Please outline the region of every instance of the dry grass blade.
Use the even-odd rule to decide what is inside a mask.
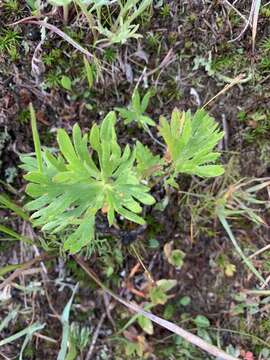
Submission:
[[[253,0],[252,9],[253,7],[252,18],[252,50],[253,54],[255,50],[255,43],[257,31],[257,27],[259,14],[261,4],[261,0]]]
[[[31,20],[26,22],[34,25],[38,25],[47,28],[55,33],[61,37],[71,45],[85,55],[91,58],[95,57],[89,51],[84,48],[74,40],[61,30],[55,26],[46,22],[46,21],[39,20],[35,21],[33,20]]]
[[[27,18],[26,18],[13,23],[9,24],[9,26],[13,26],[21,24],[31,24],[40,26],[46,28],[50,30],[59,36],[67,42],[77,50],[79,51],[86,56],[96,61],[97,59],[95,56],[69,36],[64,32],[57,27],[42,20],[27,20]],[[110,74],[110,71],[104,67],[102,67],[103,70],[109,74]],[[103,61],[104,65],[110,66],[109,64]]]
[[[251,259],[257,256],[270,249],[270,244],[267,245],[262,248],[258,250],[253,254],[249,256],[249,259]]]
[[[95,43],[98,37],[98,35],[95,26],[96,26],[95,21],[95,20],[92,15],[90,11],[88,11],[87,6],[88,5],[84,4],[81,0],[74,0],[75,4],[77,4],[81,11],[84,15],[88,22],[89,26],[89,28],[92,32],[94,39],[94,43]]]
[[[110,290],[102,284],[102,283],[98,278],[88,266],[83,259],[76,255],[73,255],[74,259],[89,276],[94,281],[105,291],[111,295],[112,297],[123,305],[137,313],[144,316],[162,327],[178,335],[190,343],[196,346],[210,354],[222,360],[236,360],[238,359],[226,353],[222,350],[208,343],[199,337],[189,332],[169,321],[163,319],[151,313],[144,310],[136,304],[128,302],[123,299],[115,294]]]
[[[225,93],[231,88],[235,85],[240,83],[242,82],[244,78],[244,74],[239,74],[239,75],[232,79],[232,81],[228,84],[225,85],[224,88],[208,101],[207,102],[202,108],[204,108],[208,105],[218,97],[223,94]]]
[[[144,75],[147,77],[153,75],[155,73],[160,70],[164,67],[166,67],[170,64],[176,60],[176,57],[173,52],[173,49],[170,49],[164,58],[161,62],[155,69],[151,70]]]
[[[107,314],[103,313],[98,324],[92,337],[92,342],[89,349],[85,360],[90,360],[92,357],[93,352],[95,348],[95,345],[99,335],[101,327],[106,317],[106,315]]]
[[[231,4],[230,5],[229,1],[225,0],[224,2],[232,8],[238,13],[238,15],[245,19],[246,24],[245,25],[240,34],[235,38],[229,41],[232,42],[239,40],[244,34],[250,25],[252,29],[252,52],[254,52],[255,48],[255,41],[257,32],[257,28],[259,13],[261,4],[261,0],[252,0],[251,10],[247,21],[244,16]]]
[[[248,26],[249,22],[243,14],[231,3],[227,0],[224,0],[225,5],[226,4],[231,8],[244,20],[246,25]]]

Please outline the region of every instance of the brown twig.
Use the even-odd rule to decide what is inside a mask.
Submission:
[[[106,315],[107,314],[103,313],[97,326],[95,330],[93,335],[91,344],[89,349],[85,360],[90,360],[92,356],[92,354],[94,350],[96,342],[100,332],[101,327],[105,319]]]
[[[95,60],[95,56],[69,36],[64,32],[57,27],[45,21],[41,20],[27,20],[27,18],[7,25],[12,26],[22,24],[31,24],[41,26],[50,30],[55,33],[66,41],[72,46],[86,56]],[[103,66],[103,70],[110,74],[110,71],[104,67]],[[103,61],[107,66],[111,66],[109,64]]]

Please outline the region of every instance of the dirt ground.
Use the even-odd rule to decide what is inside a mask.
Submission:
[[[214,212],[215,198],[223,186],[228,187],[241,179],[270,177],[270,22],[270,7],[264,1],[259,16],[254,52],[250,27],[238,40],[231,42],[243,31],[244,23],[238,13],[221,1],[155,1],[150,13],[142,17],[139,32],[144,36],[138,40],[130,40],[125,45],[93,50],[103,66],[99,78],[89,90],[85,76],[82,55],[55,33],[47,31],[46,38],[39,51],[35,51],[40,41],[39,26],[23,22],[17,25],[8,25],[32,15],[25,1],[19,2],[15,11],[0,1],[0,191],[9,191],[11,197],[19,204],[26,202],[24,172],[18,167],[20,154],[33,152],[33,145],[28,107],[31,101],[37,112],[38,127],[42,143],[54,147],[56,128],[63,127],[69,131],[77,121],[85,131],[95,122],[99,122],[108,111],[128,104],[135,85],[139,82],[141,91],[151,88],[155,94],[151,99],[147,112],[156,122],[161,115],[169,116],[174,108],[195,111],[223,89],[229,80],[242,73],[245,81],[231,88],[208,105],[207,110],[216,120],[225,132],[225,139],[220,146],[227,179],[204,180],[183,176],[179,179],[180,191],[170,188],[165,190],[157,185],[152,191],[159,205],[145,210],[148,226],[136,239],[135,246],[154,279],[176,279],[177,283],[166,306],[158,305],[153,312],[197,333],[208,341],[244,359],[270,360],[270,340],[269,297],[247,296],[244,290],[257,288],[257,280],[243,264],[224,230],[219,223]],[[72,257],[57,254],[56,258],[45,262],[46,274],[40,272],[38,264],[33,266],[36,272],[16,278],[6,299],[1,289],[0,318],[4,319],[12,310],[17,309],[16,319],[0,334],[3,339],[35,322],[46,323],[44,329],[27,344],[23,359],[57,359],[61,342],[62,326],[56,314],[61,314],[71,295],[71,289],[79,280],[80,286],[74,300],[70,320],[81,327],[87,327],[91,333],[90,340],[78,359],[85,359],[95,330],[109,303],[111,307],[101,324],[91,359],[210,359],[212,358],[155,325],[154,335],[147,335],[135,324],[118,334],[131,316],[128,311],[103,294],[78,266]],[[107,234],[107,254],[97,251],[86,261],[112,291],[142,305],[144,300],[126,289],[126,279],[138,261],[131,246],[124,245],[126,233],[134,228],[128,223],[124,223],[122,231]],[[231,226],[244,252],[249,255],[269,244],[269,206],[259,206],[259,212],[266,224],[259,226],[244,218],[231,219]],[[42,249],[16,242],[0,241],[0,266],[32,260]],[[91,40],[84,17],[70,13],[69,24],[64,28],[59,12],[48,18],[49,22],[66,32],[91,52]],[[128,129],[119,122],[118,133],[121,145],[127,144],[130,138],[138,138],[158,153],[159,149],[143,131],[132,125]],[[164,258],[163,245],[171,241],[186,254],[182,270],[176,270]],[[0,207],[0,222],[25,235],[39,237],[28,225]],[[24,340],[20,339],[0,348],[2,359],[17,359]],[[270,269],[270,253],[266,251],[253,262],[266,279]],[[144,355],[127,355],[127,341],[143,342]],[[235,6],[245,17],[249,16],[251,1],[238,1]],[[141,267],[132,280],[132,286],[138,289],[145,276]],[[198,330],[193,320],[200,314],[211,324]],[[64,74],[72,78],[72,86],[69,91],[60,84]],[[210,195],[202,200],[186,196],[183,192]],[[260,199],[268,200],[265,189],[258,194]],[[97,222],[97,229],[101,229],[104,220],[101,215]],[[180,305],[183,298],[189,298],[190,302],[185,306]],[[108,265],[113,269],[113,275],[107,276]]]

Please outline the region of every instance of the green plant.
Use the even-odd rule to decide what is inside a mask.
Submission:
[[[62,337],[60,350],[58,355],[57,360],[68,359],[75,359],[77,354],[76,346],[73,341],[74,339],[74,326],[72,330],[72,328],[69,322],[69,319],[73,300],[79,284],[76,284],[74,288],[73,289],[72,294],[63,311],[61,315],[60,319],[62,326]]]
[[[154,50],[154,49],[157,50],[158,54],[159,54],[162,41],[161,35],[158,33],[150,31],[149,33],[148,31],[146,38],[148,46]]]
[[[269,52],[270,50],[270,37],[269,37],[263,41],[261,46],[264,51]]]
[[[176,269],[180,269],[182,266],[184,262],[185,253],[182,251],[178,249],[174,249],[176,250],[172,250],[170,257],[168,258],[168,262],[172,265],[176,267]]]
[[[160,121],[159,131],[165,141],[167,147],[166,160],[169,166],[168,172],[173,180],[179,173],[194,174],[203,177],[210,177],[222,175],[225,169],[220,165],[216,165],[210,164],[217,160],[221,154],[217,152],[213,152],[213,149],[223,137],[223,132],[219,131],[217,123],[203,110],[199,110],[192,116],[190,111],[182,113],[176,109],[172,113],[170,124],[163,116]]]
[[[60,49],[58,48],[54,48],[56,49],[52,49],[47,53],[45,53],[42,58],[42,59],[45,65],[55,67],[55,65],[58,65],[62,60],[62,54]]]
[[[39,11],[39,1],[35,0],[26,0],[27,5],[28,5],[32,12]]]
[[[72,85],[72,80],[66,75],[62,75],[60,82],[62,87],[67,90],[70,91],[71,91]]]
[[[105,118],[100,125],[94,124],[89,134],[82,135],[81,130],[77,123],[73,128],[71,140],[65,130],[59,129],[57,135],[59,154],[55,155],[47,149],[41,149],[37,130],[34,109],[30,107],[31,119],[35,148],[36,158],[28,155],[20,157],[23,163],[22,168],[29,173],[24,177],[29,183],[26,189],[26,193],[36,199],[26,204],[26,209],[33,212],[32,217],[34,226],[42,226],[42,230],[53,233],[67,229],[70,233],[64,241],[64,249],[73,253],[80,251],[82,247],[94,241],[95,237],[94,232],[96,214],[101,211],[106,215],[110,226],[115,222],[117,214],[128,220],[142,225],[146,221],[139,215],[142,211],[142,205],[151,205],[156,201],[149,193],[150,189],[147,179],[158,171],[162,174],[161,178],[170,177],[175,181],[176,174],[183,173],[193,174],[205,177],[221,175],[223,171],[222,166],[209,164],[219,158],[219,153],[213,153],[212,149],[222,137],[222,132],[218,131],[216,122],[202,110],[197,112],[193,118],[190,112],[181,114],[178,110],[174,110],[170,125],[165,118],[161,118],[161,124],[159,130],[167,145],[167,150],[164,161],[157,156],[152,155],[150,150],[139,143],[131,149],[128,144],[123,152],[118,144],[115,129],[116,116],[114,112],[110,112]],[[147,154],[144,160],[142,154]]]
[[[171,9],[170,4],[164,4],[160,11],[160,13],[162,17],[166,17],[170,16]]]
[[[105,39],[99,39],[96,43],[104,42],[108,42],[110,44],[119,43],[124,44],[128,39],[133,38],[137,39],[142,36],[137,33],[139,28],[139,24],[133,24],[134,21],[152,4],[152,0],[127,0],[124,4],[121,0],[117,0],[117,3],[120,9],[119,13],[116,19],[112,21],[110,29],[102,25],[100,8],[98,8],[97,15],[97,24],[96,29],[100,35],[105,36]]]
[[[0,341],[0,346],[3,346],[12,342],[24,336],[24,340],[20,350],[19,360],[23,359],[23,354],[27,346],[27,345],[31,340],[34,334],[42,330],[45,326],[45,324],[42,324],[37,322],[28,326],[14,334],[10,335],[9,337],[4,339]]]
[[[18,1],[16,0],[6,0],[3,5],[5,9],[13,13],[18,13],[20,11],[20,7]]]
[[[147,288],[147,294],[144,294],[148,301],[143,304],[143,308],[147,311],[149,311],[156,306],[165,304],[168,302],[169,298],[168,292],[172,289],[177,285],[177,281],[173,279],[162,279],[155,282],[149,282]],[[142,330],[149,335],[152,335],[154,331],[153,322],[147,317],[143,315],[135,314],[117,333],[121,333],[130,326],[136,321],[137,321]]]
[[[161,159],[159,155],[153,155],[149,148],[138,141],[136,143],[136,163],[137,161],[136,172],[137,176],[141,179],[147,179],[151,176],[158,176],[162,174],[162,168],[166,162],[162,159]]]
[[[77,353],[82,353],[84,349],[87,345],[90,339],[90,337],[91,331],[89,327],[83,326],[82,327],[77,323],[71,323],[70,330],[70,334],[69,338],[70,344],[70,349],[69,354],[73,353],[74,355],[73,359],[75,359],[77,355]]]
[[[88,22],[90,30],[93,34],[95,44],[102,43],[113,44],[117,43],[124,44],[129,39],[142,37],[137,32],[139,28],[140,24],[134,24],[134,21],[151,5],[153,0],[128,0],[124,2],[121,0],[117,0],[116,2],[118,10],[118,14],[116,18],[111,15],[115,12],[109,10],[110,2],[107,0],[102,1],[80,0],[49,0],[49,3],[55,6],[63,8],[63,16],[65,24],[67,24],[69,15],[69,6],[73,3],[78,7],[85,16]],[[104,6],[109,12],[108,17],[109,19],[104,25],[102,12]],[[98,35],[104,36],[98,40]]]
[[[248,142],[250,143],[255,141],[256,142],[262,143],[262,140],[266,139],[270,129],[269,115],[269,111],[265,111],[264,109],[250,113],[246,122],[248,126],[247,126],[243,135],[244,139]]]
[[[146,185],[142,185],[137,178],[134,166],[136,152],[127,145],[123,153],[118,145],[114,126],[116,121],[115,113],[111,112],[106,117],[100,126],[94,124],[89,135],[85,134],[82,138],[80,127],[76,124],[73,129],[73,143],[63,129],[59,129],[57,138],[61,154],[57,157],[53,156],[48,150],[42,152],[40,146],[36,143],[37,161],[28,156],[22,158],[23,168],[30,172],[24,177],[32,183],[27,186],[26,192],[31,196],[37,199],[27,204],[27,209],[35,212],[32,216],[35,225],[43,225],[43,230],[58,231],[63,229],[72,224],[76,229],[65,242],[64,249],[76,252],[94,238],[94,225],[96,213],[100,210],[107,214],[108,221],[111,226],[117,213],[130,220],[140,224],[145,222],[138,214],[142,209],[139,203],[150,205],[154,203],[154,198],[148,194],[149,189]],[[98,158],[96,165],[88,150],[88,141]]]
[[[137,88],[136,87],[132,95],[131,104],[130,104],[128,109],[124,108],[121,108],[117,107],[116,109],[124,120],[124,124],[128,124],[132,122],[137,122],[139,126],[144,127],[144,128],[148,126],[154,126],[156,125],[154,121],[149,117],[145,115],[144,114],[148,106],[150,98],[151,98],[152,94],[151,90],[147,92],[141,100],[141,98],[139,92]]]
[[[29,121],[29,109],[27,108],[22,110],[18,113],[17,118],[18,122],[19,120],[19,123],[23,125],[28,123]]]
[[[150,288],[149,294],[150,302],[145,304],[145,309],[148,310],[158,305],[164,305],[168,301],[169,297],[168,293],[172,288],[176,286],[177,282],[176,280],[170,279],[162,279],[158,281],[157,281],[155,285]],[[147,334],[152,335],[154,331],[152,321],[146,317],[140,314],[137,318],[138,323],[140,326]]]
[[[4,29],[0,35],[0,53],[5,52],[6,52],[9,54],[14,54],[14,50],[15,48],[15,51],[19,44],[20,37],[18,32],[14,30],[8,29]]]
[[[270,16],[270,10],[269,6],[266,6],[267,4],[263,6],[262,6],[260,10],[260,14],[263,16],[267,17],[268,19]]]
[[[181,269],[184,263],[185,254],[182,250],[178,249],[173,249],[173,241],[169,242],[164,245],[164,254],[168,262],[172,265],[177,269]]]
[[[94,80],[94,76],[93,67],[89,62],[85,56],[84,58],[84,63],[85,73],[87,78],[89,89],[90,91],[93,86]]]
[[[61,73],[58,69],[54,70],[54,69],[50,71],[49,71],[46,77],[45,82],[45,87],[51,88],[58,87],[61,85]]]

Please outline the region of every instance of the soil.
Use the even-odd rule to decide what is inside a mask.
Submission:
[[[85,131],[95,122],[99,122],[114,107],[128,105],[134,87],[139,81],[141,91],[148,86],[155,92],[147,112],[157,122],[161,114],[168,117],[174,108],[194,111],[218,93],[226,84],[219,75],[233,78],[241,73],[246,77],[253,76],[250,80],[231,88],[208,105],[207,109],[225,131],[226,139],[222,146],[222,163],[227,164],[233,160],[233,167],[227,169],[231,178],[270,177],[269,135],[270,69],[262,66],[263,57],[268,56],[262,44],[270,37],[269,17],[263,13],[259,16],[255,50],[252,51],[251,29],[247,30],[238,41],[229,42],[240,34],[244,25],[237,14],[219,1],[156,1],[151,14],[142,19],[140,30],[142,39],[129,41],[124,45],[95,50],[95,55],[106,69],[102,69],[100,78],[89,91],[84,72],[82,55],[53,32],[47,31],[46,40],[42,45],[38,65],[40,74],[33,74],[33,54],[41,39],[38,26],[23,22],[17,25],[10,24],[31,15],[25,1],[20,2],[17,13],[0,4],[0,134],[7,134],[0,149],[0,190],[7,191],[8,169],[17,169],[16,174],[8,180],[12,198],[20,204],[25,202],[23,171],[18,168],[20,154],[33,152],[33,143],[27,107],[31,101],[36,109],[41,143],[54,147],[56,128],[63,127],[69,131],[77,121]],[[250,351],[256,360],[265,346],[254,337],[259,337],[269,344],[270,324],[265,323],[270,311],[264,310],[252,315],[246,306],[240,314],[233,314],[237,303],[235,296],[245,289],[253,289],[258,283],[242,263],[212,210],[206,207],[194,221],[191,210],[199,205],[195,200],[185,201],[183,193],[171,188],[166,192],[156,185],[152,194],[162,202],[167,195],[169,203],[162,212],[153,208],[144,209],[149,222],[147,229],[137,237],[134,243],[155,280],[170,278],[178,280],[170,302],[176,310],[170,320],[193,329],[195,324],[186,322],[185,317],[190,318],[202,315],[208,318],[212,328],[229,329],[228,331],[209,331],[214,343],[218,340],[224,349],[229,346],[240,349],[242,358]],[[59,257],[46,263],[46,287],[37,283],[44,281],[40,273],[19,277],[13,281],[23,287],[37,286],[37,290],[28,295],[18,287],[12,285],[10,297],[1,304],[0,315],[2,320],[13,307],[19,306],[18,317],[1,336],[5,338],[34,322],[47,323],[41,334],[50,337],[51,341],[34,336],[25,353],[25,359],[56,359],[61,344],[62,326],[54,313],[61,314],[71,295],[71,287],[79,280],[81,285],[74,299],[76,305],[71,313],[71,320],[95,330],[104,311],[104,295],[69,256]],[[87,260],[89,265],[115,293],[139,303],[143,300],[124,289],[124,280],[138,261],[130,246],[123,245],[123,232],[110,234],[110,251],[118,247],[123,253],[123,262],[114,265],[114,275],[107,279],[103,256],[97,253]],[[166,330],[156,327],[154,336],[144,335],[150,350],[149,359],[210,359],[211,357],[188,347],[189,354],[175,351],[175,341]],[[266,226],[259,228],[246,220],[232,222],[232,228],[248,255],[268,244],[269,230]],[[110,318],[106,317],[101,328],[92,359],[128,359],[121,349]],[[77,38],[80,44],[91,51],[91,38],[84,19],[71,13],[68,25],[63,27],[60,10],[49,18],[49,22]],[[4,240],[1,244],[0,266],[28,261],[37,255],[35,248]],[[118,133],[121,145],[137,138],[157,153],[163,151],[136,126],[126,127],[119,121]],[[196,192],[217,194],[222,182],[216,180],[214,189],[212,180],[203,181],[183,176],[179,180],[181,191],[192,191],[196,185]],[[162,252],[164,244],[173,240],[175,248],[180,248],[186,255],[183,267],[178,271],[168,264]],[[11,28],[18,33],[17,56],[14,60],[6,48],[1,51],[2,35]],[[24,234],[32,233],[27,224],[13,217],[5,210],[0,208],[0,222]],[[22,343],[21,339],[0,348],[0,357],[17,358]],[[127,322],[126,310],[115,303],[111,315],[118,330]],[[220,261],[222,257],[237,267],[233,276],[226,276]],[[255,265],[268,277],[269,259],[265,253]],[[237,2],[237,9],[248,18],[251,1]],[[58,80],[66,74],[73,80],[71,91],[63,88]],[[192,302],[186,307],[179,306],[179,300],[188,295]],[[133,285],[138,287],[143,275],[143,269],[133,278]],[[61,51],[49,63],[48,58],[53,48]],[[164,316],[164,306],[157,306],[155,314]],[[268,210],[262,209],[260,213],[269,224]],[[130,224],[124,222],[122,230],[127,232],[133,229]],[[149,238],[159,242],[156,248],[149,247]],[[258,113],[263,116],[263,127],[255,118]],[[163,11],[159,3],[168,4],[169,12]],[[211,58],[211,71],[205,64]],[[239,113],[245,113],[245,118],[241,121]],[[102,216],[98,221],[101,227],[104,221]],[[234,332],[250,333],[249,337]],[[142,79],[142,70],[149,75]],[[260,309],[264,306],[255,298]],[[79,359],[86,359],[85,351]],[[201,61],[197,70],[196,61]],[[139,333],[138,325],[133,325]],[[53,84],[53,78],[59,79]],[[134,359],[143,358],[136,355]]]

